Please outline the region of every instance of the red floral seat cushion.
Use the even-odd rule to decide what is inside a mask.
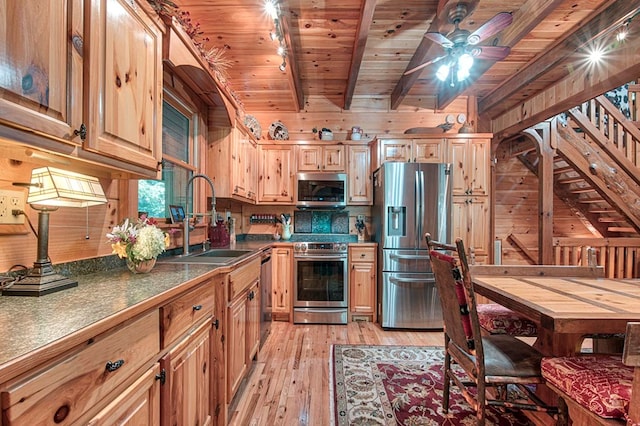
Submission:
[[[578,356],[574,357],[555,357],[543,358],[541,362],[542,375],[548,383],[552,384],[563,391],[574,400],[592,412],[604,418],[618,418],[625,419],[629,409],[633,376],[633,368],[623,364],[620,356]]]
[[[485,304],[477,304],[478,319],[481,327],[492,334],[507,334],[517,336],[537,336],[537,327],[536,323],[501,305],[496,303],[489,303]]]

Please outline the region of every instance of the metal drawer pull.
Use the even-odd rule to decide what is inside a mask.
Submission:
[[[202,305],[194,305],[193,308],[194,311],[198,311],[202,309]]]
[[[114,362],[109,361],[106,363],[106,367],[105,367],[108,372],[113,372],[120,368],[126,362],[122,359],[121,359]]]

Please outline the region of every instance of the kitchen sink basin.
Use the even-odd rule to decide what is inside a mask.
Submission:
[[[207,264],[224,266],[239,260],[244,257],[254,252],[251,250],[217,249],[212,249],[207,251],[184,256],[169,257],[161,260],[161,263],[188,263]]]

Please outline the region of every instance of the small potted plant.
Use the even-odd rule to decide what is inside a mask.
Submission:
[[[332,129],[324,128],[320,129],[322,130],[318,130],[315,126],[312,130],[314,134],[318,132],[319,138],[319,139],[324,140],[333,140],[333,134],[331,130]]]

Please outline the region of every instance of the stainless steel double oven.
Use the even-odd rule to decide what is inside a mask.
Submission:
[[[294,312],[293,317],[294,323],[347,324],[348,297],[348,266],[347,243],[306,242],[294,244]]]

